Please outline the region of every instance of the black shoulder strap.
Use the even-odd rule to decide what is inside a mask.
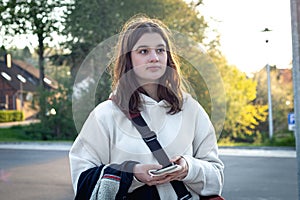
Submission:
[[[158,140],[157,139],[155,132],[151,131],[147,124],[139,112],[138,114],[134,115],[130,115],[131,120],[133,124],[137,129],[141,135],[143,139],[153,154],[160,164],[164,167],[171,165],[172,165],[166,153],[161,146]],[[182,181],[172,181],[170,182],[177,195],[178,199],[179,200],[187,200],[191,198],[192,197],[190,193],[186,188]]]

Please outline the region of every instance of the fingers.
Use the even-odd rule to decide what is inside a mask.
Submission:
[[[188,168],[188,164],[186,160],[183,156],[175,156],[175,157],[170,160],[170,161],[175,163],[181,166],[182,166],[182,168],[181,172],[187,172],[189,167]]]
[[[167,176],[161,176],[157,177],[152,177],[151,181],[150,181],[146,184],[150,186],[153,185],[158,185],[166,183],[171,181],[171,177]]]
[[[158,185],[162,184],[167,183],[173,180],[182,180],[187,174],[187,170],[184,170],[184,167],[186,164],[185,160],[180,156],[177,156],[172,159],[172,161],[176,162],[183,167],[181,170],[169,174],[165,174],[158,176],[152,176],[149,172],[149,170],[157,169],[161,169],[163,165],[153,164],[136,164],[133,171],[134,171],[134,175],[139,181],[144,183],[150,186],[154,185]]]
[[[156,164],[136,164],[133,169],[133,171],[135,174],[139,173],[143,173],[147,172],[151,169],[161,169],[162,167],[162,165]]]
[[[133,169],[134,175],[136,178],[138,180],[148,185],[152,185],[161,184],[159,180],[165,177],[154,177],[150,175],[148,171],[151,169],[161,169],[162,167],[162,165],[156,164],[136,164]]]
[[[164,166],[156,164],[155,164],[153,165],[149,165],[149,170],[152,169],[160,169]]]

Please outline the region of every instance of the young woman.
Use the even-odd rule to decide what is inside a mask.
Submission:
[[[167,27],[157,20],[139,16],[131,19],[124,26],[119,38],[116,58],[114,62],[113,85],[113,91],[110,99],[99,104],[90,114],[70,151],[70,160],[72,180],[77,199],[197,199],[201,196],[220,195],[223,185],[223,164],[219,158],[215,134],[211,121],[199,103],[183,90],[180,73],[179,65],[170,40],[170,33]],[[158,162],[157,157],[149,148],[131,119],[141,115],[150,129],[156,133],[156,137],[166,155],[170,158],[170,162],[180,166],[175,171],[156,175],[148,172],[166,167]],[[182,196],[179,190],[188,191],[188,195]]]

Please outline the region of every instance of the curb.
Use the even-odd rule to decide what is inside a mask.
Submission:
[[[234,156],[261,157],[269,157],[288,158],[296,158],[296,151],[292,149],[282,149],[278,148],[270,149],[271,148],[266,149],[262,149],[244,148],[246,149],[238,148],[219,148],[219,154],[222,156]]]
[[[271,157],[292,158],[296,158],[296,152],[295,148],[291,147],[256,147],[258,148],[252,147],[219,147],[219,156],[236,156],[259,157]],[[5,149],[28,150],[42,150],[65,151],[69,151],[73,143],[74,142],[14,142],[16,143],[10,142],[0,142],[0,149]]]
[[[28,150],[45,150],[64,151],[69,151],[73,143],[74,142],[17,142],[13,143],[7,142],[0,142],[0,149],[9,149]]]

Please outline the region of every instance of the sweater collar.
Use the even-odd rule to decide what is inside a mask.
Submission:
[[[140,93],[140,97],[142,101],[145,105],[151,105],[166,106],[168,104],[166,100],[162,100],[158,102],[152,98],[142,93]]]

